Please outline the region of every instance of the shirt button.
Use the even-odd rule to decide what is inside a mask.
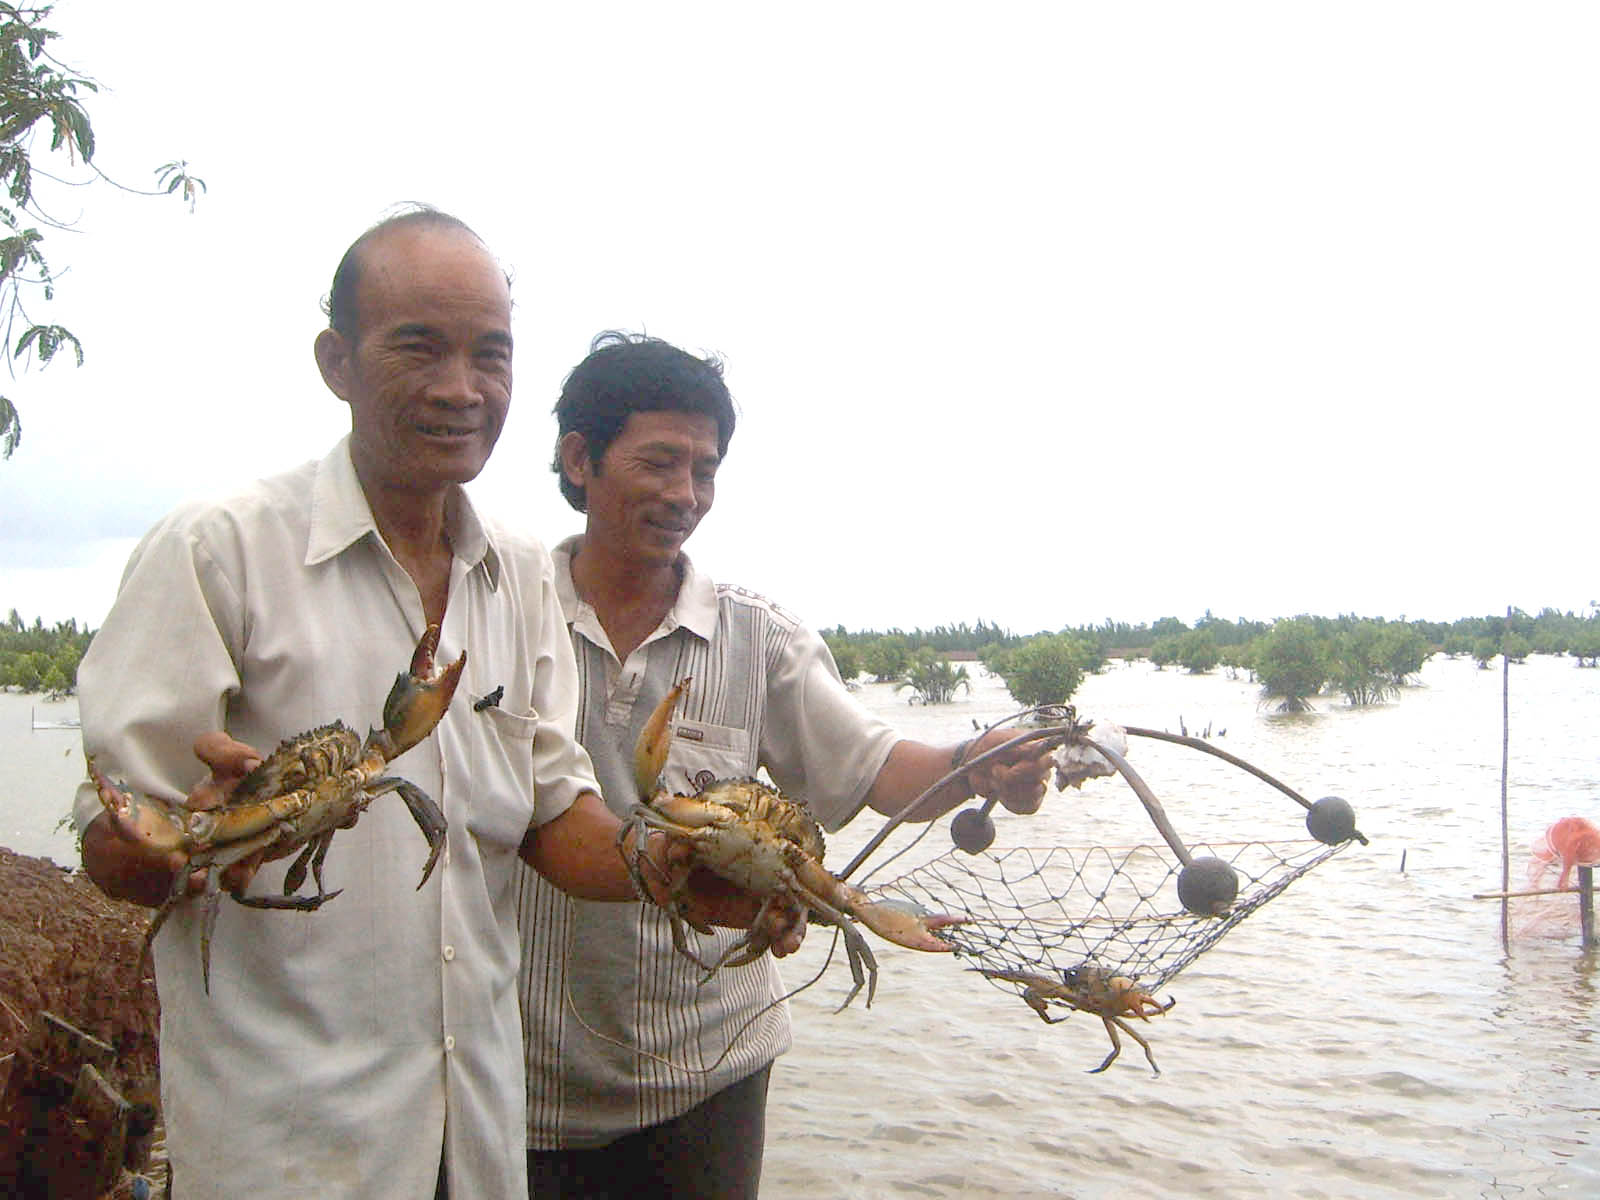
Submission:
[[[455,1044],[455,1039],[453,1035],[447,1035],[444,1039],[444,1047],[447,1053],[453,1051]]]
[[[455,951],[453,945],[445,945],[442,950],[442,958],[447,962],[453,961],[455,955]]]

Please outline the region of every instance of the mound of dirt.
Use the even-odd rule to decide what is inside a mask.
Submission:
[[[139,969],[141,942],[151,913],[145,908],[108,899],[80,872],[69,872],[48,859],[26,857],[0,847],[0,1098],[0,1179],[17,1160],[26,1128],[26,1100],[20,1088],[8,1086],[14,1075],[29,1068],[40,1013],[46,1010],[116,1050],[115,1062],[104,1072],[109,1083],[130,1099],[152,1099],[158,1072],[159,1005],[152,971]]]

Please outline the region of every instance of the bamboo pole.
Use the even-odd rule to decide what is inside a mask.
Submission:
[[[1553,888],[1518,891],[1500,891],[1474,894],[1471,898],[1475,900],[1495,899],[1502,900],[1513,898],[1519,898],[1558,895],[1581,895],[1581,888],[1569,886],[1562,888]]]
[[[1510,869],[1509,864],[1508,787],[1509,743],[1509,693],[1510,661],[1506,643],[1509,639],[1512,608],[1508,605],[1506,626],[1502,636],[1503,683],[1502,694],[1502,756],[1500,816],[1502,848],[1502,870],[1501,893],[1509,892]],[[1509,901],[1501,898],[1501,921],[1503,946],[1508,955],[1510,950],[1509,927]]]

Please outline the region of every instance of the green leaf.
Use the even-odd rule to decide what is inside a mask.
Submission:
[[[20,441],[20,417],[13,403],[6,397],[0,395],[0,457],[9,459]]]
[[[13,358],[22,358],[30,349],[38,355],[41,364],[48,364],[62,347],[70,344],[74,349],[77,365],[82,366],[83,352],[78,338],[64,327],[57,325],[33,325],[21,335],[13,351]]]

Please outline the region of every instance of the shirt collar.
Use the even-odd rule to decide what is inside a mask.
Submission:
[[[350,457],[350,437],[346,434],[316,466],[312,486],[310,521],[305,563],[308,567],[337,556],[369,534],[379,537],[374,517]],[[491,589],[497,589],[501,571],[500,557],[465,491],[458,487],[454,492],[447,517],[449,541],[455,556],[472,568],[482,565]]]
[[[718,608],[714,580],[696,569],[686,554],[680,554],[682,578],[677,596],[663,623],[668,629],[682,627],[709,642],[715,632]],[[582,542],[582,535],[572,535],[561,542],[551,551],[555,568],[557,594],[568,626],[578,623],[581,610],[593,611],[577,594],[572,580],[571,567],[572,560]]]

